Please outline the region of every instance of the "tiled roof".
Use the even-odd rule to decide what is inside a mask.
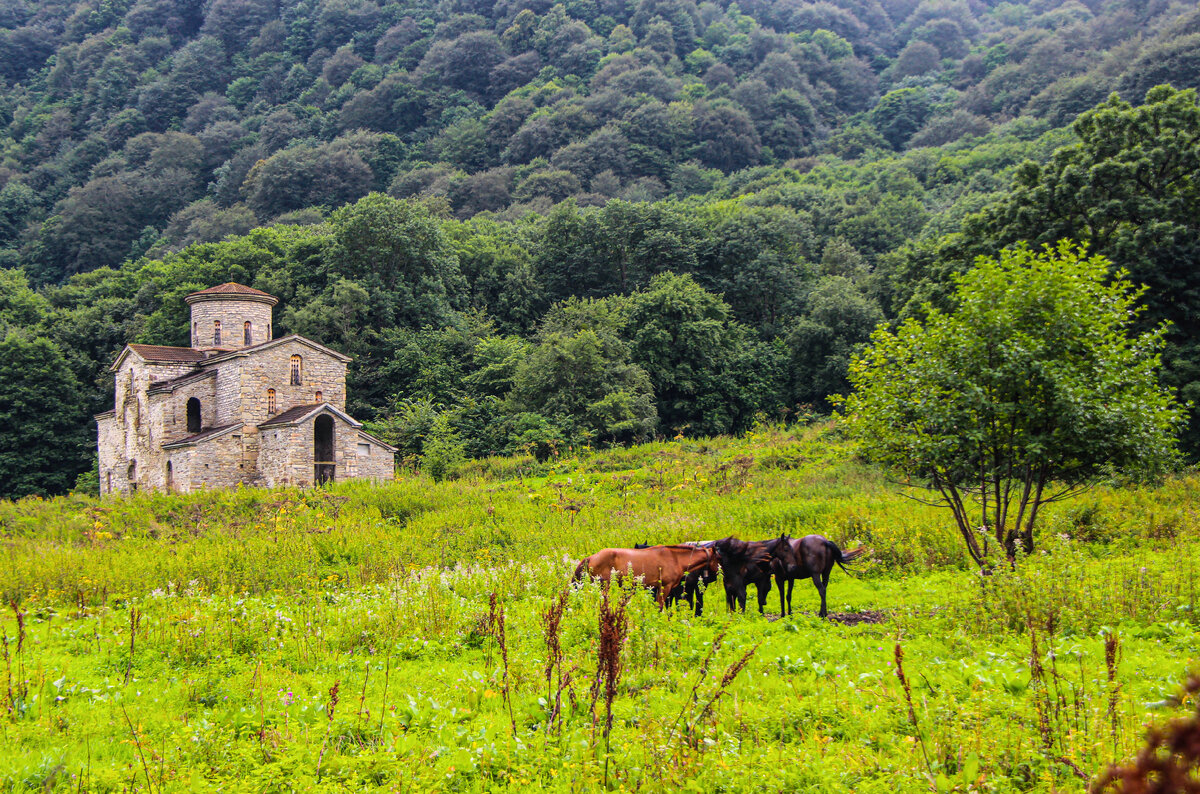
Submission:
[[[257,426],[261,429],[301,423],[314,414],[323,410],[328,411],[355,429],[361,428],[362,424],[327,401],[321,403],[296,406],[266,420]]]
[[[228,282],[223,284],[189,294],[187,297],[206,295],[250,295],[269,298],[274,298],[270,294],[235,282]]]
[[[312,412],[321,407],[321,403],[295,406],[273,417],[269,418],[258,426],[289,424],[303,418]]]
[[[153,381],[149,384],[148,393],[170,392],[183,385],[196,381],[216,376],[216,369],[189,373],[175,378],[158,381]]]
[[[131,344],[127,346],[145,360],[157,363],[176,363],[193,364],[204,360],[205,356],[201,351],[190,348],[139,344]]]
[[[163,449],[173,448],[191,445],[205,441],[221,435],[233,429],[241,426],[241,422],[207,429],[201,432],[185,438],[175,441],[162,444]]]

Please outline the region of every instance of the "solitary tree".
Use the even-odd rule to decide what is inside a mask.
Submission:
[[[908,483],[929,488],[934,502],[950,508],[973,561],[985,567],[993,540],[1011,559],[1019,548],[1032,551],[1034,527],[1042,506],[1077,493],[1111,470],[1146,475],[1165,470],[1175,458],[1175,434],[1183,414],[1171,391],[1157,380],[1165,327],[1139,333],[1133,332],[1141,293],[1119,274],[1110,281],[1108,261],[1064,241],[1036,252],[1024,247],[1002,252],[1000,260],[981,258],[972,270],[956,278],[955,308],[947,313],[928,307],[924,322],[910,319],[894,330],[876,330],[870,347],[852,361],[849,379],[855,390],[844,402],[843,412],[851,432],[862,440],[866,454],[902,476]]]

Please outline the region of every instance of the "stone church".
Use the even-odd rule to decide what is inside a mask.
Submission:
[[[174,491],[246,486],[310,485],[355,478],[385,481],[394,478],[394,448],[364,431],[361,424],[345,412],[347,356],[298,335],[272,337],[272,308],[279,300],[266,293],[240,284],[228,283],[185,296],[191,308],[191,347],[127,344],[112,366],[116,383],[114,409],[97,415],[100,487],[102,495],[148,489]]]

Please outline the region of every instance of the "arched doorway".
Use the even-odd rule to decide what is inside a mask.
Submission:
[[[335,476],[334,435],[334,420],[329,414],[322,414],[315,419],[314,426],[314,459],[315,469],[314,473],[315,481],[318,485],[333,481]]]
[[[187,432],[194,434],[201,432],[202,425],[201,412],[201,404],[198,398],[193,397],[188,400],[186,404],[186,412]]]

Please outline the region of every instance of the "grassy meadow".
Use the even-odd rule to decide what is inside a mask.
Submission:
[[[405,791],[581,790],[1060,791],[1084,791],[1091,776],[1138,750],[1146,730],[1194,707],[1173,700],[1187,671],[1200,665],[1200,524],[1192,496],[1200,480],[1188,473],[1154,487],[1113,484],[1048,510],[1033,555],[986,578],[969,567],[949,514],[912,500],[853,455],[832,426],[761,427],[743,437],[657,443],[624,450],[586,451],[546,463],[518,457],[471,462],[443,483],[410,472],[385,488],[346,483],[324,490],[249,490],[100,501],[82,496],[0,503],[3,687],[0,717],[0,783],[5,791],[270,791],[387,789]],[[794,616],[780,619],[774,590],[765,615],[729,615],[718,585],[700,618],[682,609],[661,613],[641,590],[603,604],[597,587],[567,588],[575,561],[599,547],[723,537],[765,538],[780,534],[823,533],[846,548],[867,544],[873,553],[849,575],[836,568],[829,591],[830,622],[816,619],[817,596],[810,583],[796,583]]]

